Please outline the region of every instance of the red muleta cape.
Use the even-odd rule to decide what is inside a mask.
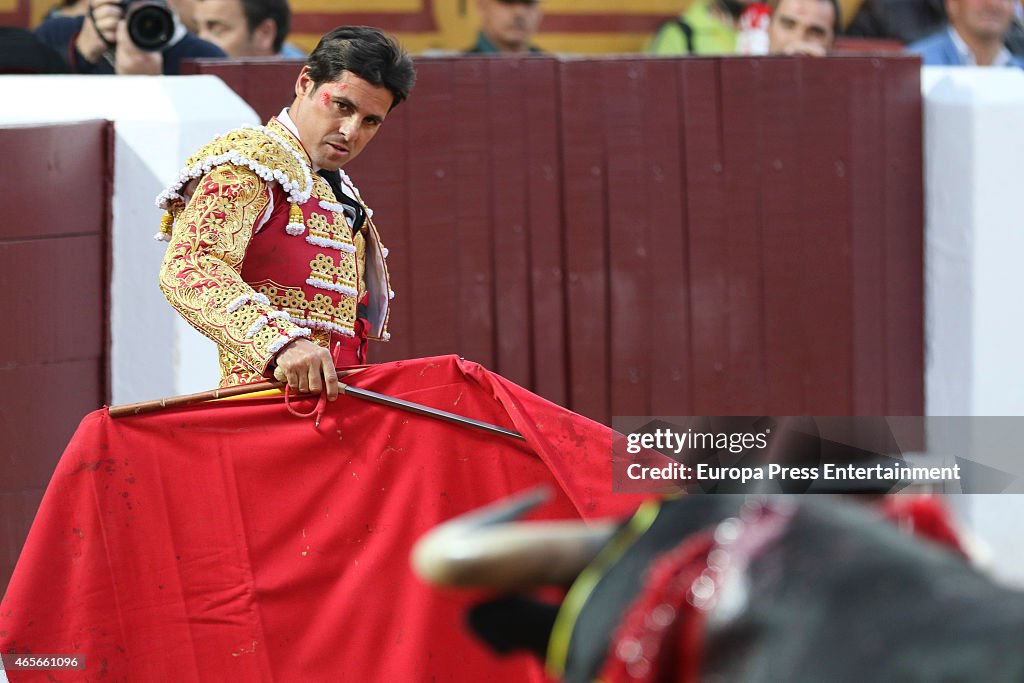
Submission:
[[[540,482],[549,483],[556,493],[541,515],[560,518],[625,517],[637,506],[639,496],[611,495],[611,430],[547,401],[470,362],[447,356],[375,365],[351,378],[351,384],[517,430],[527,438],[525,443],[345,397],[331,403],[319,426],[288,414],[280,398],[222,401],[112,421],[105,409],[87,415],[58,463],[0,609],[0,652],[85,655],[86,671],[6,672],[11,681],[343,681],[397,683],[420,681],[545,681],[540,665],[525,656],[498,660],[474,642],[463,627],[463,609],[479,595],[434,590],[412,576],[408,552],[421,534],[444,520]]]

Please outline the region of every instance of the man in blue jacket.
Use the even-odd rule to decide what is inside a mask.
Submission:
[[[908,46],[908,51],[922,56],[924,65],[976,66],[1013,66],[1024,67],[1024,58],[1012,55],[1003,44],[1014,17],[1014,0],[946,0],[946,8],[949,19],[948,26],[933,35],[915,42]]]

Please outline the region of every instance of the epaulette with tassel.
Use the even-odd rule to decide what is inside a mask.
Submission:
[[[301,205],[308,201],[312,193],[313,183],[310,167],[303,157],[277,134],[263,126],[235,129],[209,143],[188,159],[175,181],[155,198],[157,207],[165,211],[156,240],[170,241],[176,215],[183,206],[185,198],[180,192],[190,181],[200,178],[217,166],[227,164],[247,167],[268,183],[277,182],[287,194],[290,205],[287,232],[293,235],[303,234],[305,228]]]

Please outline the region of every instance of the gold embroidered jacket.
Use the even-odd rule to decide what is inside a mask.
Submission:
[[[222,386],[260,380],[276,352],[294,338],[305,337],[329,348],[335,340],[353,336],[358,304],[364,302],[370,338],[385,339],[391,294],[384,250],[368,209],[364,227],[354,234],[343,210],[326,181],[311,172],[311,162],[300,142],[275,118],[265,127],[236,129],[208,144],[189,159],[178,180],[158,197],[158,205],[169,213],[162,230],[170,243],[160,271],[160,287],[171,304],[198,330],[218,344]],[[359,198],[358,193],[343,173],[342,178]],[[191,187],[191,197],[182,196]]]

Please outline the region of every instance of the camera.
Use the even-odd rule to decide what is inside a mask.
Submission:
[[[153,52],[161,50],[171,41],[175,31],[175,23],[173,15],[164,0],[121,0],[121,5],[127,25],[127,31],[132,42],[139,48],[143,50]]]

